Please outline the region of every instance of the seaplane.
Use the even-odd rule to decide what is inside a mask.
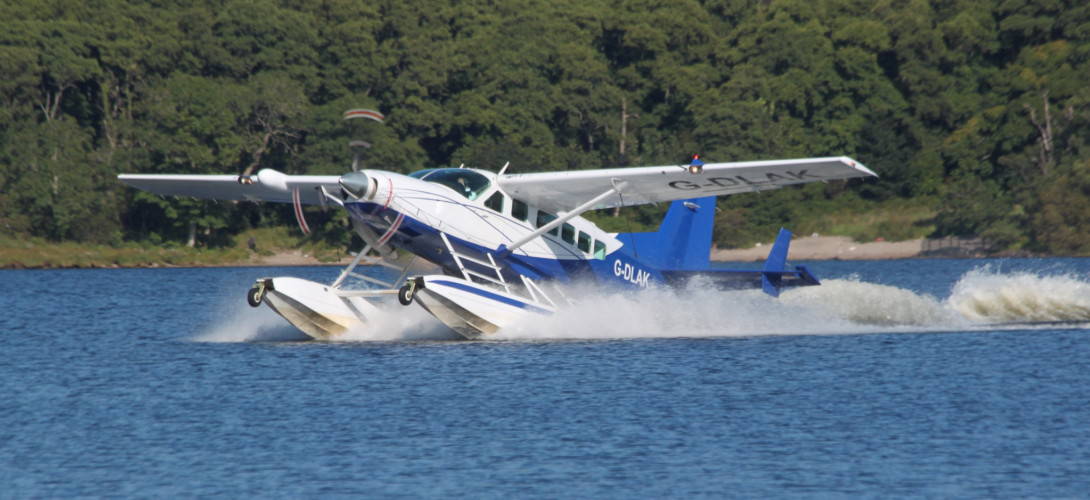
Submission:
[[[245,295],[251,307],[267,306],[314,340],[331,340],[349,331],[366,331],[384,311],[415,304],[467,339],[487,339],[508,326],[544,315],[560,314],[564,304],[572,303],[570,284],[584,283],[610,291],[639,290],[658,286],[681,287],[698,278],[702,286],[724,289],[758,288],[775,297],[783,288],[821,284],[805,266],[786,267],[791,232],[781,228],[761,269],[747,270],[713,268],[710,257],[716,197],[782,188],[787,185],[875,176],[874,171],[845,156],[762,161],[706,163],[695,154],[686,164],[536,173],[507,173],[509,163],[496,171],[473,168],[426,168],[405,175],[391,170],[359,168],[358,154],[351,170],[341,175],[291,175],[269,168],[243,175],[120,174],[119,181],[154,194],[216,200],[291,203],[300,226],[305,227],[304,205],[336,206],[346,211],[353,229],[366,244],[332,283],[320,283],[289,276],[260,277]],[[657,232],[610,233],[581,216],[590,210],[670,202]],[[399,273],[395,280],[382,280],[355,270],[361,264],[388,266]],[[414,274],[419,258],[433,264],[431,274]]]

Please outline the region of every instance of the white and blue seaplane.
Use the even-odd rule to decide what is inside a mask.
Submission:
[[[727,270],[709,266],[716,196],[775,189],[793,184],[871,176],[876,174],[849,157],[835,157],[705,164],[696,156],[689,164],[539,173],[506,174],[507,164],[497,172],[468,168],[423,169],[407,175],[385,170],[357,169],[342,175],[289,175],[268,168],[251,175],[119,175],[120,180],[136,188],[163,195],[190,196],[204,199],[293,203],[301,224],[304,204],[336,205],[346,210],[356,232],[366,244],[333,283],[319,283],[292,277],[261,277],[246,297],[255,308],[263,303],[313,339],[332,339],[347,331],[366,329],[395,296],[402,305],[418,304],[443,323],[469,339],[486,338],[509,325],[541,315],[553,315],[569,299],[562,285],[583,281],[611,289],[639,289],[655,286],[680,286],[697,277],[718,288],[759,288],[776,297],[782,288],[820,284],[804,266],[785,267],[791,233],[781,230],[761,270]],[[609,233],[581,216],[587,210],[672,201],[658,231],[639,233]],[[401,274],[391,283],[354,271],[362,263],[396,268]],[[415,258],[425,259],[440,269],[433,274],[409,275]],[[370,287],[346,286],[346,281],[362,282]]]

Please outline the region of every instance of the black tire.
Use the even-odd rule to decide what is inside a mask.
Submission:
[[[398,292],[398,299],[401,304],[407,306],[411,304],[414,298],[414,288],[407,284],[400,288]]]
[[[249,289],[246,295],[248,304],[252,307],[259,307],[263,299],[263,290],[261,290],[256,287]]]

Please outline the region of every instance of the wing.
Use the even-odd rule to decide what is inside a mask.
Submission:
[[[624,182],[620,195],[608,197],[593,208],[602,208],[653,203],[713,195],[726,195],[780,188],[785,185],[877,175],[863,165],[848,157],[829,157],[785,160],[716,163],[704,164],[702,173],[692,174],[682,165],[503,175],[499,179],[499,185],[509,195],[550,211],[567,211]]]
[[[204,199],[223,200],[240,200],[292,203],[292,190],[299,189],[300,201],[305,204],[320,204],[320,188],[324,187],[328,193],[339,193],[338,176],[289,175],[270,169],[263,169],[258,174],[244,179],[251,182],[240,182],[239,176],[231,175],[182,175],[122,174],[118,176],[119,180],[131,186],[160,195],[187,196]]]

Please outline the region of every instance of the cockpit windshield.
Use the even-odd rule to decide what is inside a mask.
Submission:
[[[437,169],[425,169],[408,175],[422,180],[441,184],[451,188],[472,201],[488,190],[491,185],[490,180],[485,176],[471,170],[456,168],[441,168]]]

